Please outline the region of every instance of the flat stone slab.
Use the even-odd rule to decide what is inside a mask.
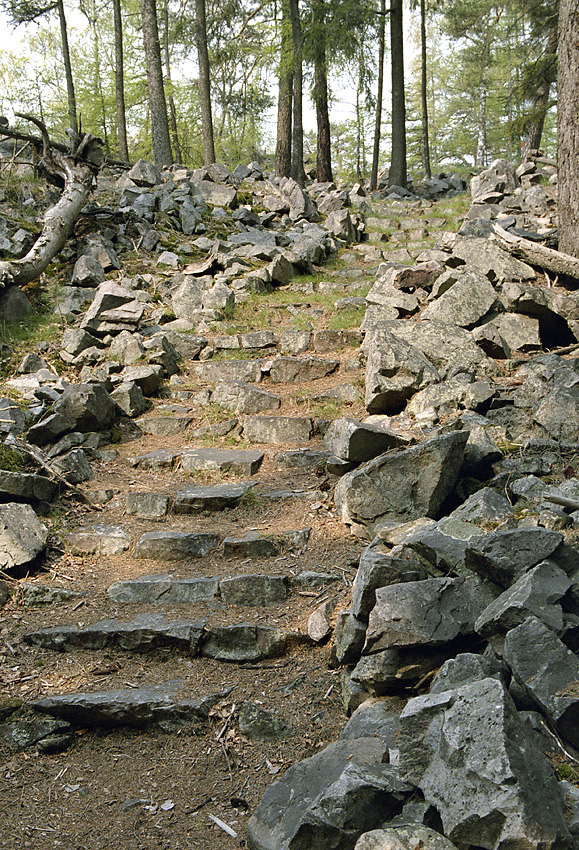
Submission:
[[[256,414],[263,411],[278,409],[281,405],[281,397],[242,381],[230,381],[218,383],[211,397],[212,402],[238,414]]]
[[[270,378],[273,383],[282,383],[308,381],[316,380],[327,376],[337,370],[340,364],[339,360],[328,360],[324,358],[310,356],[306,357],[282,356],[272,360],[270,371]]]
[[[132,515],[144,518],[159,518],[165,516],[169,511],[170,501],[168,495],[144,492],[129,491],[126,495],[126,499],[125,508],[127,515]]]
[[[219,586],[222,600],[227,604],[246,606],[265,606],[279,604],[286,600],[288,593],[289,577],[282,575],[277,576],[263,575],[245,575],[225,578],[220,581]]]
[[[225,484],[210,486],[198,486],[182,489],[176,493],[173,505],[174,514],[196,514],[205,511],[218,511],[236,507],[240,502],[244,495],[255,486],[255,482],[240,482],[233,484]]]
[[[304,417],[270,416],[255,416],[245,416],[244,427],[244,435],[250,442],[275,444],[280,443],[301,443],[309,441],[313,434],[314,427],[312,419]]]
[[[170,436],[182,433],[186,430],[193,418],[192,416],[183,416],[163,415],[161,416],[149,416],[136,419],[135,422],[141,430],[148,434],[156,436]]]
[[[69,601],[73,599],[77,599],[83,595],[82,593],[65,588],[49,585],[22,581],[18,583],[17,594],[19,604],[28,607],[40,607],[61,604]]]
[[[283,451],[278,453],[276,457],[276,464],[279,468],[286,469],[299,468],[297,469],[324,467],[332,453],[328,451],[319,451],[302,449],[291,451]]]
[[[125,650],[142,652],[165,646],[169,646],[196,655],[205,626],[205,620],[194,622],[184,619],[168,621],[163,614],[139,614],[131,622],[123,623],[113,618],[102,620],[92,625],[83,627],[67,626],[54,627],[25,634],[22,638],[26,643],[57,651],[67,651],[78,649],[100,650],[112,646]]]
[[[157,471],[164,471],[172,469],[182,453],[165,449],[161,449],[142,455],[133,457],[128,459],[128,463],[132,466],[146,470]]]
[[[116,582],[108,588],[107,594],[117,602],[126,603],[141,603],[158,605],[187,604],[209,601],[215,598],[218,592],[219,579],[202,577],[187,579],[175,579],[171,574],[143,576],[137,579]]]
[[[160,685],[131,689],[120,689],[87,693],[74,693],[58,696],[50,696],[32,703],[35,710],[63,719],[82,727],[129,727],[142,728],[157,726],[169,731],[186,725],[200,723],[207,720],[210,708],[227,695],[226,691],[194,699],[176,699],[182,687],[182,681],[171,681]]]
[[[180,460],[180,467],[187,472],[202,470],[215,470],[220,472],[243,476],[256,474],[264,460],[264,452],[257,450],[242,450],[211,448],[198,448],[200,449],[187,450],[182,453]]]
[[[206,382],[216,383],[224,381],[235,381],[260,382],[262,375],[261,366],[263,361],[251,359],[248,360],[208,361],[201,363],[192,363],[190,371],[192,375]]]
[[[324,442],[328,449],[339,458],[349,461],[358,462],[367,461],[394,448],[407,447],[409,443],[409,439],[396,434],[388,429],[373,425],[360,422],[350,418],[344,417],[334,421],[324,436]]]
[[[297,636],[272,627],[258,626],[248,623],[244,623],[230,626],[213,628],[209,631],[201,649],[201,655],[225,662],[253,662],[282,655],[291,639],[295,640]]]
[[[75,532],[70,532],[64,535],[65,542],[71,554],[75,555],[92,554],[107,556],[119,555],[131,547],[131,539],[128,533],[120,526],[110,526],[102,524],[93,524],[92,529]]]
[[[171,531],[167,532],[150,532],[143,534],[137,543],[133,554],[135,558],[147,558],[159,560],[183,560],[189,558],[202,558],[219,546],[221,539],[220,535],[205,533],[191,533]]]

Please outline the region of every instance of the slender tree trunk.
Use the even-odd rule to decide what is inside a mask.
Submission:
[[[431,170],[429,136],[428,104],[427,89],[427,49],[426,26],[426,0],[420,0],[421,40],[421,108],[422,138],[422,151],[423,169],[425,178],[431,179]]]
[[[141,0],[142,25],[145,54],[152,138],[153,156],[155,164],[161,167],[170,165],[173,160],[171,148],[167,111],[163,80],[160,45],[157,19],[156,0]]]
[[[406,128],[406,117],[404,79],[403,24],[403,0],[392,0],[390,13],[391,29],[392,98],[392,148],[389,185],[398,185],[406,189],[407,183]]]
[[[276,161],[276,174],[280,177],[291,177],[292,135],[292,90],[294,70],[293,65],[293,44],[289,0],[282,0],[281,41],[278,98]]]
[[[487,139],[486,132],[486,112],[487,90],[486,80],[480,84],[479,91],[479,109],[478,122],[477,145],[475,160],[475,166],[479,167],[483,167],[486,162]]]
[[[196,19],[195,32],[199,71],[199,94],[201,113],[203,142],[204,164],[207,166],[215,162],[215,155],[210,86],[210,71],[207,38],[206,13],[206,5],[205,0],[195,0]]]
[[[126,112],[124,90],[124,65],[122,21],[120,0],[113,0],[114,37],[115,55],[115,97],[116,107],[117,141],[120,160],[129,161],[129,156],[126,123]]]
[[[559,59],[558,88],[558,138],[559,250],[579,258],[579,170],[577,166],[579,159],[579,115],[577,111],[579,100],[579,51],[577,47],[579,40],[579,11],[576,0],[561,0],[559,14],[558,55]]]
[[[549,106],[551,88],[555,72],[557,57],[557,25],[555,20],[549,34],[545,51],[545,57],[552,60],[545,69],[545,72],[537,87],[534,99],[532,113],[534,117],[527,130],[526,139],[526,150],[538,149],[540,148],[545,119]]]
[[[386,22],[386,0],[380,0],[379,39],[379,43],[377,95],[374,138],[372,166],[370,185],[371,190],[377,189],[380,148],[382,116],[384,76],[385,44]]]
[[[292,158],[291,175],[299,185],[304,186],[306,181],[303,159],[303,110],[302,106],[303,96],[302,40],[300,15],[299,10],[299,0],[289,0],[290,6],[294,62],[293,85],[293,122],[292,145]]]
[[[63,56],[64,65],[67,90],[68,110],[71,129],[72,129],[76,135],[79,131],[77,113],[76,101],[70,54],[68,38],[68,33],[63,0],[57,0],[57,7],[59,18]]]
[[[167,99],[169,111],[169,117],[172,136],[173,149],[175,153],[176,162],[182,163],[182,153],[180,145],[177,121],[177,113],[172,91],[172,87],[169,44],[169,13],[167,0],[165,0],[162,11],[163,19],[163,49],[165,69],[165,76],[167,84]]]
[[[362,135],[363,119],[361,107],[362,66],[363,58],[362,52],[360,51],[359,59],[358,74],[356,90],[356,174],[358,181],[362,181]],[[364,169],[365,167],[365,152],[364,154]]]
[[[328,97],[327,74],[327,63],[325,39],[325,21],[326,13],[324,0],[318,0],[314,5],[314,20],[317,27],[318,35],[314,60],[314,98],[316,109],[317,133],[317,145],[316,178],[318,182],[333,182],[331,159],[331,142]]]

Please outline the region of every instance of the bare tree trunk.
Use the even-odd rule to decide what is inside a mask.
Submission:
[[[276,161],[276,174],[280,177],[291,177],[292,118],[292,90],[294,70],[293,65],[293,46],[289,0],[282,0],[281,41],[278,98]]]
[[[476,167],[483,167],[486,163],[487,140],[486,131],[486,112],[487,90],[486,80],[480,83],[479,92],[479,109],[478,122],[477,145],[475,160]]]
[[[74,84],[73,79],[71,61],[69,47],[67,26],[63,2],[63,0],[57,0],[57,7],[59,18],[65,74],[67,89],[68,110],[70,123],[71,128],[76,135],[79,132]]]
[[[421,40],[421,102],[422,144],[422,151],[423,169],[425,178],[431,179],[431,170],[429,136],[428,106],[427,89],[427,49],[426,26],[426,0],[420,0]]]
[[[89,135],[73,137],[73,150],[69,153],[64,153],[51,144],[44,124],[31,116],[20,115],[42,129],[42,139],[0,127],[0,134],[24,140],[44,151],[40,165],[51,181],[64,186],[59,202],[44,213],[42,232],[28,253],[21,259],[0,261],[0,287],[25,284],[38,278],[66,243],[76,221],[87,201],[95,176],[103,162],[103,153],[100,141]]]
[[[165,73],[167,84],[167,98],[169,110],[169,116],[172,134],[173,148],[177,163],[182,163],[182,154],[179,139],[176,108],[172,90],[169,43],[169,13],[167,0],[165,0],[163,7],[163,48],[165,68]]]
[[[331,140],[328,101],[327,68],[327,61],[324,31],[325,23],[325,5],[324,0],[316,0],[313,8],[315,21],[318,31],[314,60],[314,99],[316,108],[317,138],[316,177],[318,182],[333,182],[331,160]]]
[[[301,24],[299,9],[299,0],[290,0],[290,9],[292,30],[294,61],[293,88],[293,123],[292,146],[292,164],[291,175],[301,186],[305,185],[306,179],[303,161],[303,113],[302,109],[303,91],[302,44]]]
[[[562,251],[579,258],[579,170],[577,166],[579,159],[579,116],[577,110],[579,99],[579,53],[577,46],[579,39],[579,11],[576,0],[561,0],[559,14],[558,48],[559,64],[558,93],[558,182],[559,204],[558,208],[559,220],[559,246]]]
[[[152,138],[153,156],[155,164],[161,167],[170,165],[173,160],[171,148],[166,101],[164,89],[157,17],[156,0],[141,0],[141,6],[143,37],[145,53]]]
[[[202,126],[204,164],[207,166],[215,162],[215,155],[210,86],[210,71],[207,38],[206,13],[206,7],[205,0],[195,0],[196,21],[195,28],[195,34],[197,50],[199,71],[199,92]]]
[[[404,79],[403,24],[403,0],[392,0],[390,13],[391,29],[392,96],[392,147],[389,185],[398,185],[406,189],[407,183],[406,128],[406,117]]]
[[[549,34],[544,57],[551,60],[545,68],[534,97],[532,113],[534,117],[527,130],[526,145],[526,150],[538,150],[540,146],[546,114],[549,108],[551,87],[556,74],[557,52],[557,27],[555,22]]]
[[[373,153],[371,178],[370,183],[370,189],[373,190],[377,189],[380,148],[382,117],[384,74],[385,44],[386,20],[386,0],[380,0],[379,43],[378,70],[377,68],[378,79]]]
[[[116,107],[117,141],[120,159],[128,161],[129,157],[126,124],[126,112],[124,90],[124,62],[122,21],[120,0],[113,0],[114,35],[115,51],[115,95]]]

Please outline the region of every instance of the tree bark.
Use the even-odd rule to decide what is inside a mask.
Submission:
[[[203,143],[204,165],[208,166],[215,162],[215,155],[210,86],[210,70],[207,39],[206,10],[205,0],[195,0],[195,11],[196,15],[195,34],[197,50],[199,73],[199,94],[201,114]]]
[[[386,20],[386,0],[380,0],[379,43],[377,94],[373,154],[370,188],[372,191],[377,189],[382,119],[384,74],[385,46]]]
[[[63,2],[63,0],[57,0],[57,7],[59,18],[63,56],[67,89],[68,110],[71,129],[77,135],[79,131],[75,92],[69,47],[67,26]]]
[[[117,135],[117,142],[120,159],[128,161],[129,157],[126,123],[126,113],[124,89],[124,65],[122,21],[120,0],[113,0],[114,37],[115,59],[115,92]]]
[[[427,89],[427,49],[426,26],[426,0],[420,0],[421,43],[421,113],[422,135],[422,153],[423,169],[425,178],[431,179],[431,170],[429,136],[428,104]]]
[[[278,98],[276,159],[276,174],[280,177],[291,177],[292,124],[292,90],[294,70],[293,65],[293,46],[289,0],[282,0],[281,41]]]
[[[167,98],[169,110],[169,117],[173,140],[173,149],[175,153],[176,162],[182,163],[182,154],[179,139],[177,119],[177,113],[172,91],[172,84],[170,62],[169,37],[169,13],[167,0],[165,0],[163,7],[163,49],[165,68],[165,74],[167,82]]]
[[[31,121],[42,130],[42,139],[0,128],[0,133],[15,138],[22,138],[44,152],[39,165],[54,184],[64,184],[62,194],[58,202],[43,215],[43,230],[33,246],[22,259],[0,261],[0,287],[26,284],[40,276],[52,260],[64,246],[86,202],[92,187],[94,177],[103,162],[101,141],[89,135],[74,138],[72,153],[63,153],[50,143],[46,129],[40,121],[29,116],[21,116]]]
[[[389,177],[389,185],[397,185],[406,188],[407,184],[406,126],[406,116],[404,78],[403,23],[403,0],[392,0],[390,13],[391,29],[391,60],[392,82],[392,142],[391,163]]]
[[[302,104],[303,96],[302,38],[299,8],[299,0],[289,0],[290,6],[294,60],[293,87],[293,122],[292,145],[292,160],[291,175],[300,186],[304,186],[306,181],[303,159],[303,109]]]
[[[149,106],[150,110],[153,157],[155,164],[161,167],[170,165],[173,160],[170,139],[166,101],[164,89],[156,5],[156,0],[141,0],[141,10],[148,90]]]
[[[559,243],[561,250],[579,258],[579,115],[577,111],[579,100],[579,51],[577,47],[579,40],[579,11],[575,0],[561,0],[559,14],[558,46],[559,66],[558,89],[558,187]]]
[[[325,21],[326,13],[324,0],[316,0],[313,8],[315,24],[318,32],[314,60],[314,99],[316,108],[317,140],[316,178],[318,182],[333,182],[331,159],[331,143],[328,101],[327,68],[327,61],[325,39]]]

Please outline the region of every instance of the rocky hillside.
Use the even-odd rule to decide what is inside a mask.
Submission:
[[[218,848],[246,845],[254,850],[381,850],[413,847],[572,848],[579,832],[578,694],[579,553],[578,396],[579,304],[576,280],[547,274],[504,251],[501,231],[554,246],[556,168],[541,159],[514,169],[501,160],[472,181],[470,205],[461,203],[459,178],[442,178],[420,189],[424,197],[313,185],[305,192],[291,181],[267,180],[258,165],[160,173],[146,162],[117,179],[105,174],[71,241],[50,272],[53,318],[22,347],[11,324],[2,347],[5,377],[0,405],[0,548],[1,804],[0,846]],[[36,228],[33,202],[17,208],[7,196],[1,247],[6,254],[23,254]],[[37,321],[25,294],[13,287],[2,295],[0,311],[31,329]]]

